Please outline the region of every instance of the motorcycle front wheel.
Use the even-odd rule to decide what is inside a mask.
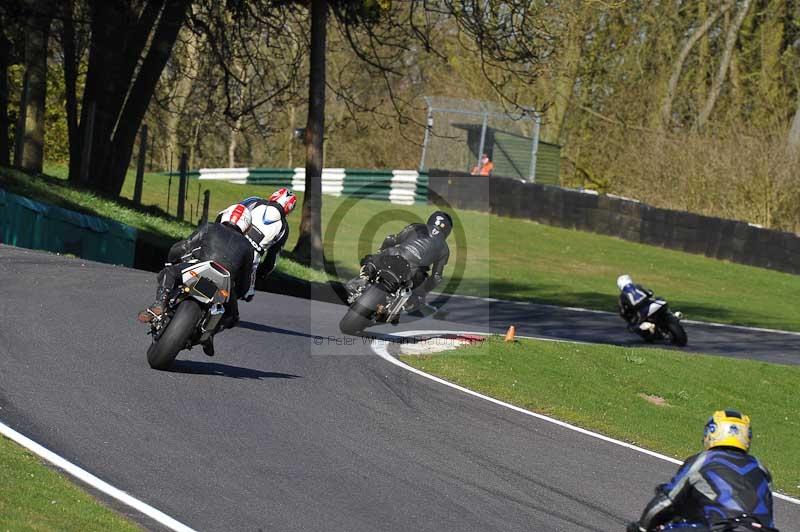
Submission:
[[[192,299],[188,299],[181,302],[177,308],[174,315],[159,338],[152,343],[147,353],[148,364],[154,369],[165,370],[171,366],[179,351],[183,349],[194,331],[202,316],[202,310],[197,302]]]
[[[386,303],[387,293],[382,287],[376,285],[372,285],[352,304],[345,315],[340,322],[340,331],[345,334],[355,335],[359,334],[367,327],[373,323],[377,308],[381,304]]]

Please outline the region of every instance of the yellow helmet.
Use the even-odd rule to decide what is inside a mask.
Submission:
[[[734,447],[746,452],[749,451],[752,435],[752,431],[749,417],[733,410],[723,410],[714,412],[705,425],[703,444],[706,449],[723,446]]]

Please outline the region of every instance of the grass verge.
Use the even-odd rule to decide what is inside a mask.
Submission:
[[[44,466],[38,458],[0,435],[0,530],[63,531],[140,531],[140,527],[106,507],[51,468]]]
[[[156,192],[157,188],[153,183],[159,183],[164,177],[156,174],[148,174],[147,180],[150,185],[144,189],[149,193],[143,195],[143,207],[132,203],[133,176],[129,175],[126,183],[131,189],[127,196],[123,195],[119,200],[111,200],[95,194],[90,191],[66,186],[66,170],[62,167],[53,167],[56,176],[43,175],[33,176],[8,168],[0,167],[0,186],[13,193],[82,213],[113,219],[139,229],[151,232],[169,239],[178,240],[186,237],[195,229],[196,225],[169,215],[154,198],[160,197]],[[285,274],[312,281],[323,282],[332,277],[325,273],[304,266],[290,259],[285,258],[278,262],[277,269]],[[240,190],[232,189],[224,196],[233,198]],[[229,199],[225,206],[240,200],[241,196],[236,199]],[[210,211],[216,213],[224,207]],[[171,208],[175,209],[174,200]],[[177,194],[177,188],[172,193]]]
[[[797,276],[629,242],[612,237],[542,225],[537,223],[467,211],[456,211],[456,236],[450,238],[454,252],[445,274],[455,281],[447,288],[461,294],[523,300],[612,311],[616,309],[616,276],[627,273],[668,299],[674,309],[682,311],[690,319],[800,331],[791,294],[800,288]],[[326,275],[285,260],[278,262],[280,271],[306,279],[321,281],[330,277],[347,279],[356,273],[361,256],[378,248],[384,236],[413,221],[424,221],[433,208],[427,205],[401,206],[378,201],[323,197],[323,228],[325,248],[331,271]],[[165,213],[175,211],[178,179],[156,174],[144,174],[143,203],[149,211],[138,213],[129,200],[124,206],[61,185],[67,169],[55,165],[46,169],[61,179],[34,178],[0,168],[0,186],[9,181],[45,201],[61,199],[77,208],[179,238],[191,231],[192,224],[179,222]],[[267,195],[272,189],[256,185],[241,185],[190,178],[188,188],[189,203],[196,207],[204,189],[210,190],[212,213],[249,195]],[[301,209],[289,218],[292,229],[287,249],[292,249],[297,239]],[[132,198],[134,179],[130,172],[122,190],[122,198]],[[464,238],[457,238],[460,228]]]
[[[796,451],[796,436],[800,430],[797,414],[800,408],[795,389],[800,379],[800,367],[780,365],[665,350],[525,340],[510,344],[494,336],[480,344],[433,356],[403,356],[403,361],[428,373],[515,405],[552,416],[598,432],[682,459],[701,450],[702,427],[712,411],[727,408],[739,409],[752,417],[754,436],[752,450],[772,471],[776,488],[792,495],[800,495],[800,455]]]

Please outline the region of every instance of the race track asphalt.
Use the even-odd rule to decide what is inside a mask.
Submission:
[[[515,325],[519,334],[523,334],[550,338],[638,347],[652,347],[635,334],[626,332],[625,323],[617,314],[607,312],[585,311],[532,303],[489,300],[455,296],[445,298],[441,296],[430,302],[437,307],[442,305],[442,311],[448,321],[474,325],[494,331],[505,331],[509,325]],[[783,364],[800,364],[800,333],[788,334],[750,328],[729,327],[690,322],[683,322],[689,341],[682,351],[706,353],[737,358],[745,358]],[[656,347],[671,348],[657,343]]]
[[[262,293],[242,308],[242,326],[217,337],[217,356],[209,359],[198,349],[182,353],[173,372],[150,370],[144,357],[149,338],[134,316],[153,297],[154,274],[0,245],[0,408],[2,421],[87,470],[198,530],[355,531],[541,531],[622,530],[625,522],[636,517],[657,484],[675,472],[672,464],[535,419],[417,377],[375,356],[361,338],[346,346],[337,332],[342,306]],[[778,500],[776,504],[779,526],[800,523],[800,507]],[[464,324],[427,319],[400,327],[454,329]],[[143,526],[157,528],[141,517]]]

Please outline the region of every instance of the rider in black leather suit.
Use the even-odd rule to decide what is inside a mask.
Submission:
[[[225,313],[221,322],[221,328],[232,328],[239,322],[239,316],[237,299],[244,297],[244,293],[249,287],[252,268],[254,261],[254,247],[235,224],[224,223],[209,223],[201,227],[184,240],[175,243],[169,251],[167,260],[169,264],[159,272],[157,279],[156,300],[149,308],[139,313],[139,321],[148,322],[154,317],[163,313],[164,308],[179,280],[181,272],[186,266],[186,262],[193,259],[200,261],[215,261],[229,271],[231,282],[231,292],[229,300],[225,305]],[[203,346],[205,353],[210,356],[214,355],[213,342],[210,338]]]
[[[415,269],[412,277],[414,287],[412,297],[406,305],[406,311],[413,311],[423,304],[427,294],[441,282],[444,268],[449,259],[450,251],[446,240],[452,229],[452,217],[443,211],[436,211],[430,215],[426,224],[417,223],[409,225],[395,235],[390,235],[385,238],[378,253],[366,256],[362,261],[361,279],[371,278],[379,269],[375,263],[381,256],[396,255],[403,257]]]

